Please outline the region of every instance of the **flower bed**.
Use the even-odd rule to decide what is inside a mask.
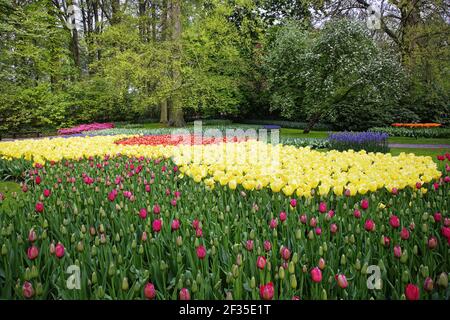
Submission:
[[[437,123],[395,123],[391,125],[394,127],[399,127],[416,128],[434,128],[442,126],[441,124]]]
[[[345,150],[353,150],[357,151],[361,150],[365,150],[369,152],[389,152],[388,141],[388,134],[384,133],[368,132],[339,132],[329,134],[328,140],[330,144],[330,148],[336,150],[342,151]]]
[[[426,138],[450,138],[450,128],[413,128],[391,127],[387,127],[383,128],[373,128],[369,131],[376,132],[386,133],[392,137],[403,137]]]
[[[234,190],[222,187],[220,182],[215,182],[216,188],[208,188],[190,179],[182,179],[178,167],[169,160],[119,156],[113,158],[106,156],[75,161],[67,160],[30,169],[21,192],[5,206],[0,201],[1,251],[0,267],[5,280],[0,298],[15,299],[197,299],[400,299],[445,299],[448,295],[450,221],[447,198],[450,188],[447,177],[433,184],[420,184],[411,189],[385,191],[359,196],[315,196],[309,199],[275,196],[270,189],[248,190],[241,186]],[[81,291],[67,288],[67,269],[74,265],[79,266]],[[380,290],[367,290],[368,266],[379,267],[381,284]]]
[[[84,132],[100,130],[115,128],[113,123],[92,123],[90,124],[82,124],[71,128],[67,128],[59,129],[58,132],[59,135],[65,135],[78,134]]]
[[[133,145],[116,144],[131,136],[99,136],[16,141],[0,143],[0,167],[18,162],[23,166],[28,164],[20,192],[6,194],[0,203],[0,271],[3,276],[0,298],[15,299],[302,299],[446,299],[450,293],[448,288],[450,223],[448,195],[450,191],[450,154],[438,156],[439,166],[430,158],[404,154],[394,157],[389,154],[358,152],[322,152],[291,146],[267,144],[255,141],[198,145],[183,144]],[[81,291],[67,288],[67,268],[79,266]],[[381,284],[380,290],[368,290],[369,268],[379,267]],[[199,162],[191,155],[202,155]]]
[[[168,145],[174,146],[182,144],[188,145],[201,144],[205,145],[223,142],[223,143],[230,142],[236,142],[247,141],[248,139],[244,138],[240,139],[236,137],[229,139],[225,137],[221,139],[212,137],[208,137],[196,136],[194,134],[186,135],[177,135],[167,134],[165,135],[139,136],[117,141],[114,143],[121,145],[137,145],[158,146],[156,145],[170,146]]]

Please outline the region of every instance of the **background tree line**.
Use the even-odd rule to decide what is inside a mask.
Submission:
[[[258,118],[270,117],[309,122],[309,130],[318,122],[328,122],[338,129],[360,130],[397,121],[445,121],[442,116],[449,113],[449,31],[448,0],[381,1],[349,0],[335,1],[313,0],[0,0],[0,130],[11,131],[27,128],[51,128],[68,126],[79,122],[129,120],[156,118],[169,125],[180,126],[188,119],[199,117]],[[371,4],[376,4],[381,10],[371,14],[380,18],[380,29],[369,29],[366,24]]]

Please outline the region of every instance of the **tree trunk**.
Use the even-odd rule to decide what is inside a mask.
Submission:
[[[167,0],[163,0],[162,2],[162,6],[161,27],[161,41],[166,41],[167,37],[168,21],[167,17],[168,13],[168,4]],[[160,123],[167,124],[168,122],[168,101],[164,98],[160,103]]]
[[[313,128],[320,120],[321,116],[320,114],[313,114],[309,120],[307,127],[305,128],[303,132],[304,134],[308,134]]]
[[[182,102],[178,91],[181,86],[182,81],[181,76],[181,31],[181,0],[171,0],[171,8],[170,6],[173,48],[172,57],[173,57],[172,64],[172,77],[174,85],[173,92],[171,99],[172,103],[170,115],[170,119],[169,123],[173,126],[177,127],[181,127],[185,125],[184,116],[182,106]]]

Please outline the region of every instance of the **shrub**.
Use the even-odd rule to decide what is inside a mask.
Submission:
[[[392,127],[376,127],[369,130],[372,132],[376,132],[385,133],[391,136],[403,137],[426,138],[450,138],[450,128],[414,128]]]

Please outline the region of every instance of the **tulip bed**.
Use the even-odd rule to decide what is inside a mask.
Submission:
[[[15,299],[360,299],[449,299],[448,274],[450,270],[449,162],[450,155],[440,156],[437,166],[430,158],[410,155],[393,156],[361,152],[319,152],[291,146],[268,146],[270,152],[280,153],[280,161],[269,174],[263,170],[273,159],[269,157],[240,159],[241,155],[260,151],[266,146],[254,141],[200,145],[122,145],[115,143],[131,136],[76,138],[0,143],[1,164],[27,163],[20,192],[10,193],[0,201],[0,298]],[[74,265],[80,268],[80,290],[67,288],[68,268]],[[373,264],[381,269],[381,289],[373,290],[366,285]],[[196,163],[189,157],[191,152],[203,154],[202,163]],[[223,157],[219,151],[232,145],[232,157]]]

